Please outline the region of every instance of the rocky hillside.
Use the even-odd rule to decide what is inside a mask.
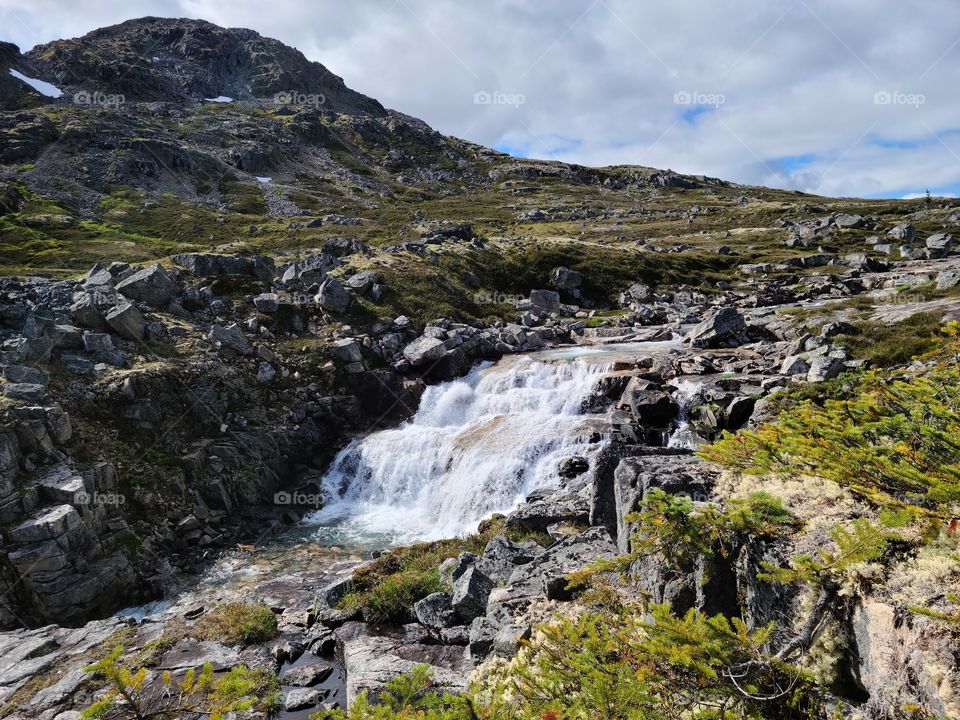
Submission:
[[[939,198],[903,201],[824,198],[633,166],[595,168],[513,158],[434,130],[353,91],[320,64],[251,30],[225,29],[200,21],[145,18],[22,52],[0,42],[0,623],[0,716],[63,718],[109,695],[107,684],[82,670],[123,644],[118,663],[148,668],[149,684],[210,661],[219,677],[237,667],[239,685],[264,701],[241,712],[266,714],[280,685],[290,714],[381,692],[388,681],[426,663],[438,687],[461,690],[474,669],[496,689],[496,667],[551,655],[546,621],[600,611],[603,628],[640,626],[639,599],[673,606],[659,627],[691,640],[670,623],[689,609],[697,615],[682,632],[704,634],[703,617],[741,620],[753,632],[774,621],[772,636],[723,649],[726,659],[706,658],[702,677],[647,662],[657,649],[641,645],[627,676],[669,676],[715,692],[745,717],[826,717],[834,711],[874,718],[956,715],[955,654],[955,457],[941,436],[935,437],[937,494],[918,496],[916,477],[892,486],[837,471],[775,423],[780,414],[799,432],[798,402],[844,401],[928,369],[949,389],[936,359],[911,364],[911,358],[940,347],[940,327],[960,315],[960,262],[951,233],[960,223],[960,209]],[[240,592],[215,586],[138,624],[108,616],[120,608],[171,594],[220,557],[255,563],[257,549],[323,503],[319,481],[335,453],[351,439],[410,418],[427,385],[454,379],[480,362],[557,345],[602,345],[629,341],[673,341],[666,350],[618,361],[580,408],[596,425],[597,455],[564,459],[562,488],[532,496],[509,516],[484,523],[477,536],[391,552],[353,572],[360,559],[346,555],[314,572],[301,558]],[[851,554],[848,565],[818,566],[818,579],[782,575],[863,519],[888,524],[878,555]],[[855,442],[912,448],[898,428],[931,400],[914,400]],[[584,592],[567,585],[570,573],[625,555],[627,572]],[[752,464],[728,445],[753,427],[764,463]],[[687,519],[686,544],[648,532]],[[566,717],[535,703],[508,709],[518,717]],[[715,680],[733,668],[757,684],[751,691]],[[684,700],[644,686],[657,700],[668,718]],[[754,699],[787,686],[799,693],[787,703]],[[918,458],[905,451],[883,462],[911,466]],[[715,441],[715,455],[693,456],[692,448]],[[618,648],[643,634],[606,638]]]

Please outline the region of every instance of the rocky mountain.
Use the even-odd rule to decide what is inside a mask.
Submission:
[[[634,166],[595,168],[512,157],[451,136],[353,91],[320,64],[256,32],[185,19],[144,18],[22,52],[0,42],[0,368],[0,717],[70,718],[109,691],[82,669],[123,644],[122,662],[147,666],[151,693],[163,674],[201,666],[256,669],[262,703],[243,712],[256,717],[278,709],[265,701],[282,685],[286,717],[353,699],[424,663],[446,688],[462,690],[469,673],[518,656],[545,620],[590,606],[566,577],[598,560],[637,551],[638,513],[665,492],[717,521],[710,540],[632,558],[628,583],[612,584],[619,603],[642,598],[777,629],[737,672],[797,664],[803,696],[748,708],[767,718],[810,706],[810,718],[854,711],[868,718],[900,717],[900,708],[946,718],[958,707],[953,631],[955,496],[939,485],[935,498],[920,497],[914,474],[907,491],[816,466],[745,477],[693,453],[729,434],[763,427],[761,439],[784,437],[807,416],[793,414],[787,429],[767,425],[808,400],[816,408],[903,380],[954,382],[935,361],[911,362],[912,356],[938,347],[940,324],[960,317],[960,261],[953,237],[960,210],[942,197],[902,201],[825,198]],[[391,550],[303,540],[303,515],[344,500],[387,507],[464,537]],[[901,532],[836,577],[822,568],[819,595],[795,578],[779,584],[763,575],[836,542],[837,530],[867,518]],[[944,439],[934,433],[921,443],[889,441],[898,452],[940,451]],[[755,483],[768,495],[760,522],[744,509]],[[568,360],[608,356],[610,363],[574,374]],[[163,597],[165,603],[114,616],[119,608]],[[401,504],[420,490],[419,515]]]

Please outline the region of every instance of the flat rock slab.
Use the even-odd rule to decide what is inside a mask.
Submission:
[[[240,657],[237,651],[214,641],[199,641],[191,639],[186,639],[180,641],[163,656],[157,667],[161,670],[184,670],[203,667],[208,662],[212,664],[214,671],[227,670],[240,663]]]

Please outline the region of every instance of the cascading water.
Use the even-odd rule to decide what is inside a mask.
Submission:
[[[494,512],[505,512],[516,506],[533,490],[559,484],[558,463],[564,457],[593,454],[598,445],[590,442],[590,417],[577,414],[600,375],[610,370],[608,364],[575,360],[571,362],[543,362],[520,356],[497,365],[478,367],[462,379],[427,388],[415,417],[399,428],[377,432],[353,442],[338,454],[322,484],[328,505],[306,519],[313,524],[338,527],[340,532],[403,542],[454,536],[474,529],[480,520]]]
[[[672,383],[677,389],[674,396],[679,406],[679,412],[677,422],[677,428],[670,434],[666,446],[670,448],[696,449],[705,443],[689,422],[689,413],[693,400],[701,386],[700,382],[688,380],[680,380]]]

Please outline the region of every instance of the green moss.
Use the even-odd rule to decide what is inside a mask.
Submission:
[[[849,350],[854,356],[865,360],[873,366],[888,367],[904,363],[915,357],[931,350],[936,344],[936,336],[941,324],[942,312],[928,312],[916,314],[905,319],[891,323],[867,320],[854,323],[856,334],[838,336],[837,341]]]

